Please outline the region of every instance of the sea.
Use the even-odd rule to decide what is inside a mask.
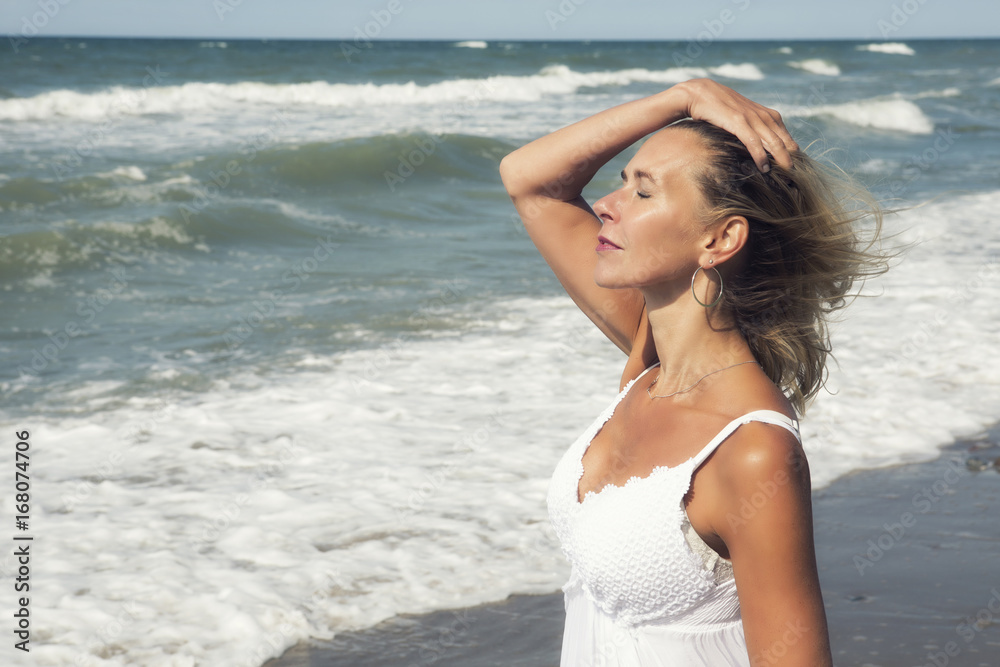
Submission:
[[[28,456],[29,512],[21,511],[11,468],[0,497],[9,537],[30,536],[30,659],[35,665],[257,667],[296,643],[372,626],[397,614],[461,608],[521,593],[556,592],[569,575],[543,502],[549,477],[560,455],[617,394],[625,357],[577,309],[534,248],[499,181],[498,161],[517,146],[596,112],[694,77],[710,77],[780,111],[798,143],[859,179],[884,203],[886,242],[905,249],[885,276],[868,281],[832,326],[834,353],[826,386],[801,420],[816,489],[851,471],[933,459],[955,439],[980,437],[1000,416],[1000,178],[1000,41],[561,42],[219,41],[32,37],[7,41],[0,50],[0,449],[13,468],[17,449]],[[22,655],[11,646],[18,563],[11,540],[0,558],[5,664]],[[632,147],[600,171],[584,193],[591,201],[614,189]]]

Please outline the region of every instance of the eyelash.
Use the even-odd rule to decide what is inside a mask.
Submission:
[[[642,199],[647,199],[651,197],[651,195],[642,192],[637,190],[636,195]],[[626,177],[624,171],[622,171],[621,176],[623,183],[623,187],[626,183]]]

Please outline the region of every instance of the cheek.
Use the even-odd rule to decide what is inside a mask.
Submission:
[[[674,246],[678,243],[687,243],[695,236],[693,227],[685,216],[679,215],[677,211],[670,207],[662,207],[649,212],[642,217],[640,228],[644,243],[656,246],[665,245]]]

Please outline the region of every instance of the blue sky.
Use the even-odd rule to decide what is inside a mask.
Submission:
[[[937,37],[1000,37],[1000,4],[995,0],[711,0],[697,2],[578,0],[325,0],[0,0],[0,30],[3,34],[114,36],[158,36],[232,38],[246,37],[336,39],[352,37],[357,29],[381,39],[695,39],[702,30],[713,30],[716,39],[897,39]]]

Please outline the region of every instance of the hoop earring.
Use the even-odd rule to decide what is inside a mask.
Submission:
[[[703,271],[703,267],[699,266],[695,271],[692,277],[691,284],[691,288],[692,294],[696,302],[703,307],[708,308],[713,307],[719,303],[723,295],[724,283],[720,272],[714,267],[710,267],[716,271],[720,284],[720,289],[718,295],[715,300],[707,304],[700,301],[695,292],[694,286],[696,277],[699,271]]]

